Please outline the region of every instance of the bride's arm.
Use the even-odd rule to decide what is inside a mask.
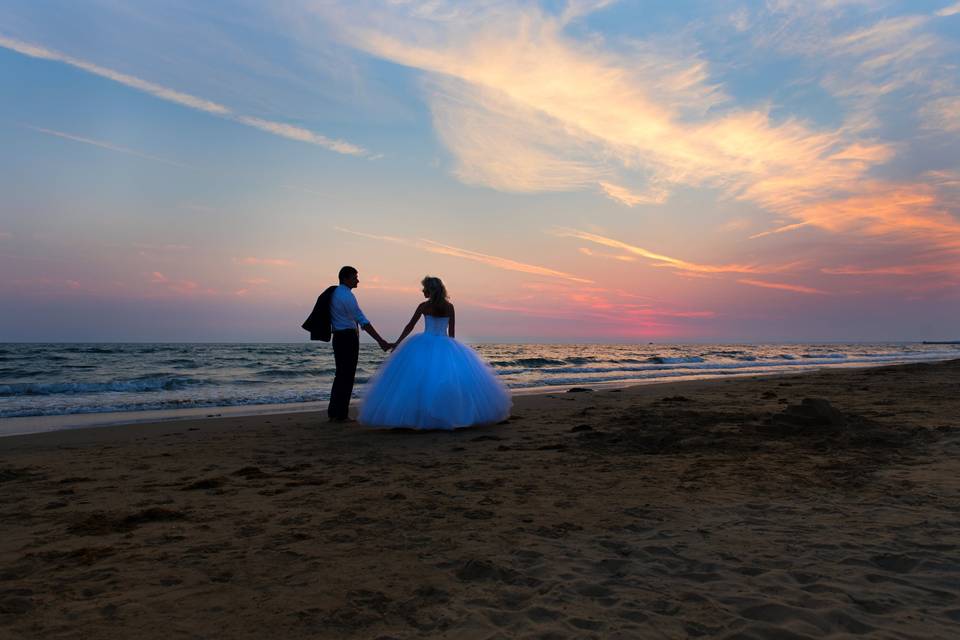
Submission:
[[[394,344],[394,350],[399,345],[401,341],[407,337],[412,332],[420,318],[423,312],[423,304],[419,304],[411,320],[406,326],[399,337]]]
[[[449,308],[450,316],[449,314],[448,333],[449,337],[455,338],[455,310],[452,303]]]

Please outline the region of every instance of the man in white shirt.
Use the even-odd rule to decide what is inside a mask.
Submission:
[[[349,422],[348,410],[355,378],[359,352],[359,337],[358,326],[368,333],[385,352],[393,345],[383,340],[362,312],[352,291],[359,283],[358,271],[350,266],[343,266],[339,273],[339,285],[332,295],[330,303],[330,315],[332,331],[332,344],[334,353],[336,370],[328,408],[328,418],[334,422]]]

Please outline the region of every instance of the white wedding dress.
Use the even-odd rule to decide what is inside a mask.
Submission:
[[[360,423],[372,426],[448,430],[502,421],[509,417],[512,403],[509,392],[493,371],[472,348],[447,335],[448,318],[424,315],[425,331],[405,339],[387,359],[368,384],[359,415]]]

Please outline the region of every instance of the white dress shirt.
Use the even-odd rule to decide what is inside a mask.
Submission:
[[[330,305],[331,324],[334,331],[351,329],[356,330],[358,325],[364,326],[370,323],[359,307],[358,303],[351,289],[341,283],[333,293]]]

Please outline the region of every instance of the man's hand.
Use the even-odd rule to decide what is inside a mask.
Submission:
[[[394,345],[383,340],[379,341],[379,345],[383,351],[388,351],[392,349]]]

